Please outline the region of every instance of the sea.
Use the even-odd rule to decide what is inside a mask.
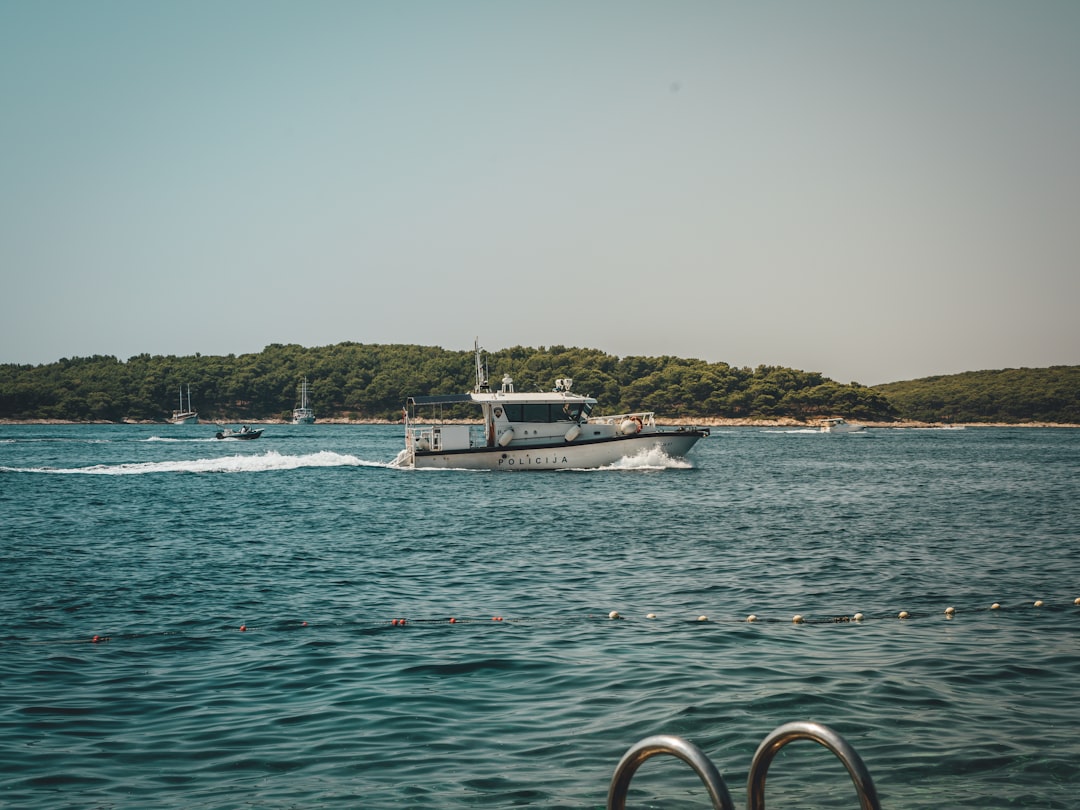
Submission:
[[[776,728],[796,721],[818,722],[842,737],[861,759],[884,808],[1078,808],[1080,797],[1080,430],[1047,428],[869,429],[853,436],[761,427],[717,428],[682,461],[647,455],[601,469],[548,472],[414,471],[389,465],[404,444],[401,425],[268,425],[258,441],[218,441],[214,425],[0,425],[0,806],[7,808],[603,808],[618,761],[633,745],[654,735],[675,735],[697,747],[719,770],[737,806],[744,806],[754,752]],[[784,745],[768,768],[765,798],[769,808],[858,808],[859,799],[843,761],[811,738]],[[709,807],[702,781],[682,759],[660,754],[641,764],[629,786],[628,807]]]

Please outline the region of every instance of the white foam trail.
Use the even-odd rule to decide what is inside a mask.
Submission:
[[[661,449],[653,447],[641,451],[633,456],[627,456],[610,465],[598,468],[604,470],[650,470],[673,469],[692,469],[694,465],[684,458],[673,458],[664,453]]]
[[[336,467],[347,466],[386,467],[386,463],[365,461],[355,456],[325,451],[303,455],[284,455],[272,450],[260,455],[242,455],[203,459],[98,465],[82,468],[0,468],[7,472],[28,472],[54,474],[113,475],[135,475],[153,473],[226,473],[275,471],[314,467]]]
[[[152,436],[141,441],[150,442],[179,443],[206,443],[220,441],[215,437],[193,438],[184,438],[164,437]]]

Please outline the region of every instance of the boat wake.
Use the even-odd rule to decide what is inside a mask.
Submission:
[[[180,438],[152,436],[140,441],[147,442],[178,443],[208,443],[218,441],[215,437]]]
[[[403,449],[398,454],[387,466],[396,469],[409,467],[409,453],[408,449]]]
[[[276,471],[323,467],[386,467],[386,463],[366,461],[354,456],[325,451],[302,455],[283,455],[275,451],[257,455],[242,455],[214,458],[101,465],[78,468],[18,468],[0,467],[0,471],[32,473],[88,475],[136,475],[156,473],[235,473]]]
[[[642,451],[633,456],[627,456],[612,464],[597,469],[604,470],[651,470],[674,469],[692,469],[694,465],[684,458],[672,458],[658,448],[651,448]]]

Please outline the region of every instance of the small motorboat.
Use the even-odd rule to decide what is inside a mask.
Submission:
[[[821,420],[820,427],[821,432],[838,434],[859,432],[863,431],[865,426],[857,423],[850,423],[842,418],[831,418]]]
[[[216,434],[216,439],[228,439],[249,440],[259,438],[262,434],[264,429],[252,429],[245,425],[238,430],[234,430],[230,428],[222,428]]]

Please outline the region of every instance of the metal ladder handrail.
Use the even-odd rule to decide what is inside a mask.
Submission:
[[[797,721],[779,726],[762,741],[754,755],[747,780],[747,810],[765,810],[765,780],[770,765],[781,748],[794,740],[807,739],[823,745],[841,760],[853,780],[862,810],[881,810],[873,781],[863,761],[851,746],[837,732],[820,723]],[[624,810],[630,783],[637,769],[649,758],[662,754],[675,756],[690,765],[705,785],[715,810],[734,810],[731,797],[723,778],[711,760],[693,743],[675,735],[655,735],[639,741],[624,754],[616,768],[609,788],[607,810]]]
[[[785,724],[777,728],[762,741],[754,755],[747,781],[748,810],[765,810],[764,790],[767,772],[772,760],[782,747],[795,740],[808,739],[823,745],[842,761],[855,786],[862,810],[881,810],[875,787],[868,770],[856,751],[835,731],[820,723],[797,721]]]
[[[694,744],[682,738],[671,735],[655,735],[639,741],[626,752],[615,769],[609,789],[607,804],[608,810],[625,810],[626,800],[630,783],[637,769],[649,758],[662,754],[675,756],[690,765],[705,785],[715,810],[735,810],[724,780],[711,760]]]

